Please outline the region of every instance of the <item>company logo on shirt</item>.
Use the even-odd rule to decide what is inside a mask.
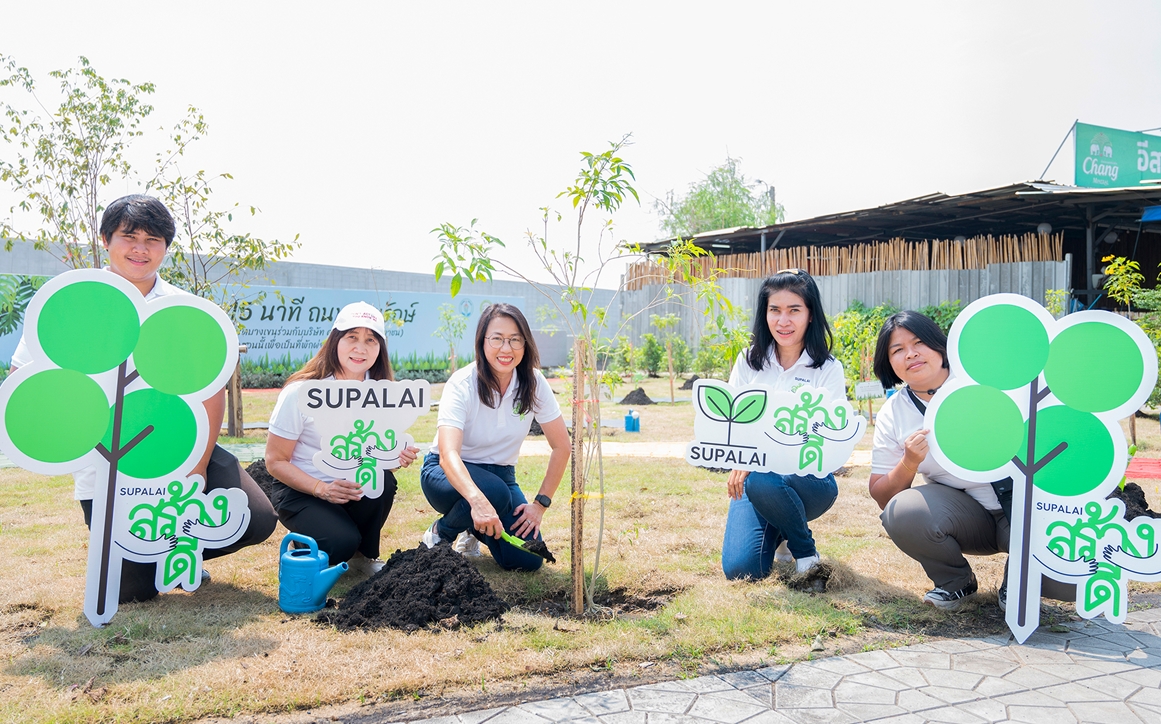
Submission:
[[[519,417],[520,421],[524,421],[527,413],[521,413],[519,410],[519,401],[513,400],[512,415],[515,417]]]

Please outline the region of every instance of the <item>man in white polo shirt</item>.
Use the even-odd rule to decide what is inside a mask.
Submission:
[[[124,278],[135,286],[147,302],[163,296],[188,293],[164,281],[158,274],[176,231],[172,215],[159,200],[145,195],[129,195],[112,202],[102,215],[100,232],[108,257],[107,270]],[[206,481],[206,490],[241,487],[247,494],[252,519],[248,529],[241,539],[225,549],[205,549],[203,559],[215,558],[263,541],[273,532],[277,519],[269,500],[232,454],[216,445],[225,410],[225,389],[204,402],[211,434],[205,452],[190,474],[201,474]],[[143,601],[155,597],[155,564],[144,564],[126,560],[122,566],[120,602]],[[87,526],[91,526],[92,502],[95,492],[97,469],[90,467],[74,473],[74,498],[80,502]],[[33,359],[22,337],[11,359],[11,370],[33,363]]]

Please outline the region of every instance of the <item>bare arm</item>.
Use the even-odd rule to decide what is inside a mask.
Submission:
[[[904,457],[886,474],[871,474],[869,482],[869,493],[882,510],[887,504],[895,495],[912,486],[919,465],[926,457],[928,450],[926,435],[929,430],[918,430],[906,439]]]
[[[481,533],[499,539],[503,527],[494,508],[473,481],[461,457],[463,438],[463,430],[449,426],[439,426],[438,435],[440,466],[453,487],[470,505],[474,529]]]
[[[297,442],[271,433],[268,437],[265,456],[267,469],[273,477],[295,490],[335,504],[342,504],[362,498],[362,487],[348,481],[336,480],[329,483],[321,481],[303,471],[295,465],[290,460]]]
[[[209,428],[209,434],[207,440],[207,446],[201,458],[190,472],[190,475],[196,474],[201,476],[205,479],[208,464],[214,448],[220,435],[226,403],[226,388],[224,387],[214,395],[203,402],[206,411]]]
[[[563,416],[541,426],[551,449],[550,459],[538,493],[552,498],[558,489],[567,463],[571,453],[571,441],[565,425]],[[514,524],[514,533],[521,538],[532,538],[539,532],[545,508],[534,500],[517,507],[514,511],[517,518]]]

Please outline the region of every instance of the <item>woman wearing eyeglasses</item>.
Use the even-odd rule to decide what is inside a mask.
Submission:
[[[442,515],[422,537],[428,548],[455,540],[457,550],[467,555],[478,555],[478,540],[484,540],[497,564],[505,570],[535,571],[543,560],[500,539],[501,530],[523,539],[540,539],[541,521],[559,485],[570,454],[570,440],[561,411],[539,367],[538,351],[523,313],[512,305],[501,303],[488,306],[481,315],[475,335],[476,361],[454,373],[445,386],[440,401],[436,438],[421,471],[421,487],[429,503]],[[551,449],[547,470],[531,504],[515,481],[515,467],[521,446],[534,419],[540,424]]]
[[[798,573],[806,573],[821,562],[808,522],[821,516],[834,504],[838,490],[833,474],[821,477],[735,470],[730,473],[727,486],[730,500],[721,561],[727,579],[767,577],[775,560],[795,561]],[[728,382],[736,388],[761,383],[779,390],[792,391],[804,385],[827,389],[830,399],[845,399],[845,382],[842,364],[830,354],[832,338],[815,281],[802,269],[781,270],[765,280],[758,294],[750,348],[739,355]],[[784,444],[801,444],[801,440],[787,440]]]

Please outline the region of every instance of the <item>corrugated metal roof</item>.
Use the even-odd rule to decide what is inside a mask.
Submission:
[[[760,250],[762,234],[766,236],[768,249],[777,238],[779,246],[846,244],[894,238],[915,239],[949,238],[985,234],[1017,234],[1033,232],[1040,223],[1048,222],[1057,231],[1086,228],[1088,208],[1097,207],[1105,225],[1136,228],[1143,207],[1161,203],[1161,185],[1151,184],[1136,188],[1092,189],[1060,185],[1039,180],[954,195],[935,193],[871,208],[843,212],[756,228],[742,227],[700,233],[693,237],[698,246],[727,245],[731,252],[754,252]],[[672,239],[643,244],[646,252],[664,252]]]

